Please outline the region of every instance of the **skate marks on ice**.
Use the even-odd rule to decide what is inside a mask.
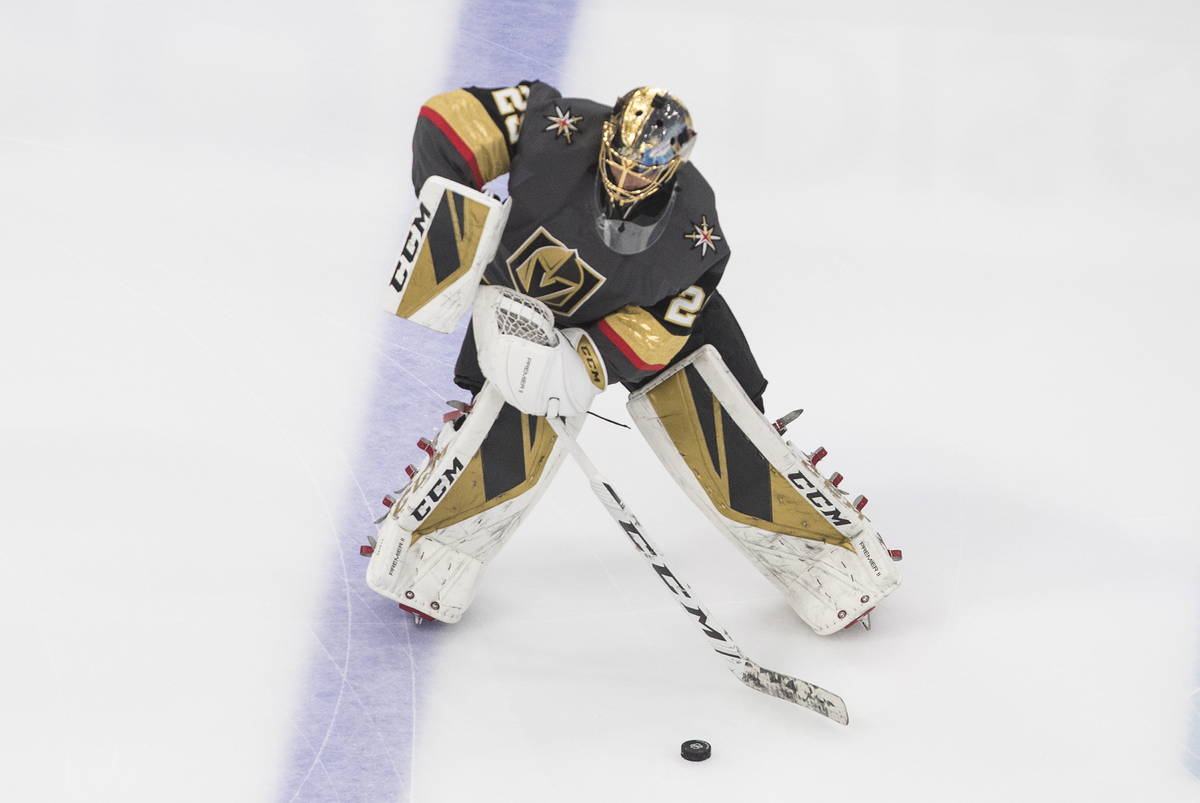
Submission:
[[[389,601],[370,592],[363,579],[363,569],[357,557],[358,546],[374,533],[378,504],[370,501],[395,483],[416,442],[458,390],[449,384],[458,341],[452,336],[437,336],[407,322],[396,322],[404,335],[405,352],[418,352],[422,359],[416,364],[403,355],[388,354],[389,343],[384,337],[361,447],[349,471],[351,501],[333,529],[338,563],[322,614],[312,627],[314,657],[305,694],[296,716],[293,751],[280,788],[279,800],[368,799],[405,799],[411,787],[419,692],[419,666],[426,662],[438,635],[435,628],[418,628]],[[430,378],[416,383],[414,369]]]

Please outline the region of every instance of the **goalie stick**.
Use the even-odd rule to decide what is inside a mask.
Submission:
[[[843,725],[848,724],[848,715],[844,701],[837,695],[809,682],[764,668],[746,656],[723,627],[718,624],[685,584],[668,566],[662,554],[651,542],[634,513],[627,507],[611,484],[606,481],[559,418],[547,417],[547,421],[570,452],[588,479],[592,489],[605,508],[629,538],[635,547],[647,560],[687,613],[695,620],[709,640],[712,649],[728,661],[732,672],[739,681],[757,691],[806,707]]]

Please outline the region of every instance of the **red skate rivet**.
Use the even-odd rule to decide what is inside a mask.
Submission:
[[[405,595],[406,599],[412,599],[416,596],[415,595],[413,591],[410,590],[405,592]]]
[[[374,549],[371,545],[361,545],[359,551],[361,556],[366,557],[372,557]]]
[[[405,467],[405,471],[410,480],[416,475],[416,470],[414,466],[410,464]]]
[[[394,504],[394,499],[389,495],[385,495],[382,500],[382,504],[386,507],[391,508]]]
[[[818,447],[812,454],[810,457],[810,461],[811,465],[816,466],[828,453],[824,447]]]
[[[432,442],[422,436],[417,442],[417,447],[426,452],[430,457],[434,456],[434,448]]]
[[[902,550],[898,549],[889,549],[888,552],[890,558],[894,561],[900,562],[903,558]]]
[[[836,487],[839,486],[843,479],[843,475],[838,472],[834,472],[830,479],[831,484]]]
[[[847,616],[847,612],[844,610],[840,610],[837,615],[838,619],[843,619]]]
[[[866,505],[868,501],[866,496],[859,494],[855,499],[853,503],[854,508],[858,511],[861,511]]]
[[[442,419],[444,423],[449,423],[463,417],[464,413],[458,410],[453,410],[443,414]]]

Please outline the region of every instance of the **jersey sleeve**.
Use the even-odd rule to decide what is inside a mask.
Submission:
[[[663,370],[686,346],[724,271],[728,259],[727,255],[713,265],[691,286],[648,307],[628,305],[600,319],[587,328],[605,364],[610,381],[633,382],[643,380]]]
[[[421,106],[413,138],[413,187],[418,193],[428,176],[438,175],[478,189],[486,183],[508,172],[518,139],[522,120],[532,87],[545,85],[535,81],[524,81],[512,87],[490,88],[470,87],[436,95]]]

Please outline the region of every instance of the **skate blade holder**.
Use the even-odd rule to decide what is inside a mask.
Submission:
[[[442,419],[443,423],[449,423],[457,420],[468,414],[472,409],[472,405],[466,402],[454,400],[447,400],[446,404],[453,409],[443,414]]]
[[[821,445],[808,456],[810,465],[814,467],[828,455],[828,450]],[[841,483],[845,477],[839,472],[834,472],[828,479],[829,484],[841,493],[845,494],[840,488]],[[869,500],[865,495],[859,494],[853,500],[852,505],[856,511],[861,512],[865,507]]]
[[[842,629],[848,629],[852,627],[856,624],[861,624],[865,630],[871,630],[871,620],[870,616],[875,607],[872,607],[848,624]]]
[[[420,625],[430,621],[436,621],[432,616],[402,603],[398,603],[399,608],[413,615],[415,624]],[[439,606],[436,601],[430,604],[436,610]],[[405,595],[411,599],[413,592],[409,591]]]
[[[849,622],[843,626],[842,630],[848,630],[856,624],[861,624],[863,628],[869,631],[871,627],[870,615],[876,606],[872,606]],[[848,614],[846,610],[840,610],[837,615],[839,619],[845,618]],[[865,604],[871,600],[868,594],[861,597],[860,602]]]
[[[372,521],[377,526],[381,524],[388,516],[395,507],[398,496],[403,493],[404,489],[400,489],[390,494],[385,495],[380,502],[387,508],[387,512]],[[409,465],[408,469],[413,468]]]
[[[805,411],[802,409],[795,409],[774,421],[772,425],[781,436],[785,434],[787,430],[787,426],[801,415]]]

